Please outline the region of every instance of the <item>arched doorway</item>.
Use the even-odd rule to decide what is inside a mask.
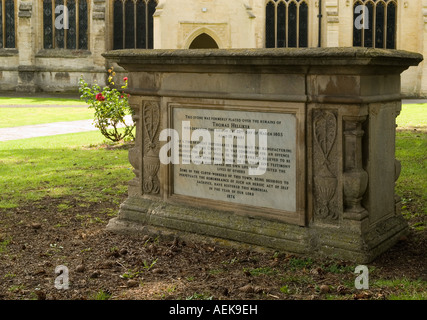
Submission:
[[[205,33],[202,33],[193,40],[189,47],[189,49],[218,49],[219,47],[215,40],[212,37]]]

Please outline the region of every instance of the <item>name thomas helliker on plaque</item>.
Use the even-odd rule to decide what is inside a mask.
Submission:
[[[167,130],[161,136],[161,141],[170,141],[161,149],[160,156],[162,163],[173,163],[173,194],[229,202],[237,204],[262,207],[291,212],[297,212],[296,191],[296,140],[297,120],[295,114],[210,109],[175,107],[172,113],[173,130]]]

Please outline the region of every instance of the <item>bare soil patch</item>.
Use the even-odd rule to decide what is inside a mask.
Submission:
[[[317,260],[266,250],[261,252],[232,247],[185,241],[178,239],[171,241],[150,238],[146,236],[124,236],[106,232],[106,225],[118,208],[113,202],[95,203],[82,203],[72,198],[47,198],[41,201],[26,204],[18,208],[0,211],[0,299],[80,300],[105,299],[125,300],[197,299],[232,300],[289,299],[307,300],[316,299],[387,299],[392,295],[402,294],[406,289],[401,286],[373,286],[368,290],[358,290],[354,289],[355,264],[347,261]],[[372,284],[377,279],[405,279],[417,281],[427,281],[426,232],[412,230],[410,235],[370,265]],[[55,289],[55,266],[64,265],[69,269],[70,288],[66,290]],[[425,290],[425,285],[417,290]]]

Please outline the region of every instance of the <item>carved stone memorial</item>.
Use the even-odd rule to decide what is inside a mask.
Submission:
[[[152,50],[124,50],[107,52],[104,56],[129,71],[129,93],[137,127],[135,146],[128,154],[136,177],[129,183],[129,197],[121,206],[118,217],[110,221],[107,229],[117,232],[133,232],[179,236],[203,235],[205,239],[237,242],[307,255],[332,257],[367,263],[392,246],[408,229],[400,211],[400,200],[395,194],[395,183],[400,173],[400,164],[395,158],[395,120],[401,109],[400,74],[409,67],[418,65],[422,60],[422,55],[402,51],[358,48],[314,48],[308,49]]]

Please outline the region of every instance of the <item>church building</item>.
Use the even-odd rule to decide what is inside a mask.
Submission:
[[[81,74],[90,83],[96,82],[103,86],[106,82],[107,69],[113,66],[120,72],[120,67],[113,65],[102,56],[105,51],[123,49],[188,49],[273,48],[348,47],[358,47],[406,50],[423,54],[427,52],[427,0],[115,0],[0,0],[0,91],[43,92],[76,92]],[[422,62],[418,67],[412,67],[402,75],[402,93],[407,97],[427,97],[427,70]]]

